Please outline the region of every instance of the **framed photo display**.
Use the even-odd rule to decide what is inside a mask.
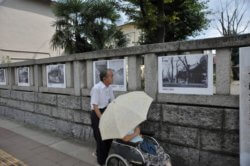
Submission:
[[[47,87],[58,88],[66,88],[66,80],[65,76],[66,78],[65,71],[65,64],[56,64],[52,65],[48,65],[46,66],[47,82]]]
[[[207,54],[192,54],[190,55],[182,55],[166,56],[162,56],[158,57],[158,76],[159,82],[158,80],[159,93],[185,94],[213,95],[213,55]]]
[[[17,69],[17,80],[18,78],[17,82],[18,86],[30,86],[30,76],[29,78],[30,74],[29,67],[20,67],[18,68]]]
[[[98,83],[100,80],[99,75],[100,77],[100,72],[104,69],[111,69],[113,72],[113,84],[111,85],[114,91],[125,91],[127,90],[126,75],[126,63],[125,59],[115,59],[113,60],[107,60],[95,61],[93,64],[93,69],[94,77],[93,75],[94,80],[94,84]]]
[[[4,69],[0,69],[0,85],[6,85],[6,70]]]
[[[93,75],[94,83],[95,84],[97,84],[100,80],[100,73],[103,69],[104,70],[108,68],[108,61],[104,60],[99,60],[101,61],[94,61],[93,64],[93,71],[94,77]]]

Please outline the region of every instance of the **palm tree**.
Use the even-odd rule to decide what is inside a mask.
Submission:
[[[88,51],[91,51],[92,49],[91,45],[87,42],[87,38],[83,36],[82,35],[80,21],[80,14],[84,8],[84,3],[80,0],[60,0],[62,1],[57,1],[53,6],[52,8],[54,13],[57,18],[53,25],[54,26],[56,27],[56,31],[53,36],[51,40],[52,48],[54,49],[59,48],[64,49],[66,53],[76,53]]]
[[[91,0],[87,1],[90,5],[86,5],[87,7],[83,13],[82,11],[82,18],[84,18],[85,23],[86,27],[84,29],[86,30],[85,33],[87,37],[90,41],[94,49],[97,50],[107,48],[122,47],[126,46],[127,42],[125,37],[121,31],[117,29],[116,22],[120,17],[114,6],[115,2],[114,0]]]
[[[52,38],[51,42],[53,49],[60,48],[65,49],[65,52],[70,54],[102,49],[106,48],[121,47],[126,45],[126,40],[122,32],[118,30],[115,23],[120,17],[114,7],[112,0],[60,0],[53,5],[53,10],[57,18],[53,25],[56,27],[56,31]]]

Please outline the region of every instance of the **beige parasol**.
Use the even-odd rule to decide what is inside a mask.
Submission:
[[[110,103],[105,111],[101,117],[99,126],[101,134],[103,140],[115,138],[123,138],[129,131],[133,129],[142,122],[146,120],[147,116],[148,110],[153,100],[152,98],[148,96],[145,92],[139,91],[134,91],[136,92],[131,92],[120,96],[118,97]]]

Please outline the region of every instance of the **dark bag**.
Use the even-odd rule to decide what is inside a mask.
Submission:
[[[155,145],[149,140],[145,139],[139,144],[141,145],[139,145],[141,150],[146,153],[148,153],[152,155],[156,155],[157,153],[156,154],[156,149]]]

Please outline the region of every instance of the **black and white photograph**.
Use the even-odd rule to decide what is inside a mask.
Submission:
[[[20,67],[18,68],[17,69],[17,74],[18,82],[18,86],[28,86],[30,85],[29,74],[29,67]]]
[[[0,69],[0,85],[6,85],[6,78],[5,69]]]
[[[127,87],[126,89],[126,64],[125,59],[115,59],[113,60],[106,60],[94,61],[93,64],[93,71],[94,84],[97,84],[100,80],[100,71],[101,71],[108,68],[112,70],[113,72],[113,84],[111,85],[113,89],[113,90],[118,91],[126,91]]]
[[[113,72],[113,84],[111,85],[114,90],[117,91],[126,91],[126,66],[125,59],[117,59],[115,60],[109,60],[108,63],[108,68],[112,70]]]
[[[213,95],[213,55],[197,54],[193,54],[191,55],[186,55],[166,56],[162,56],[158,58],[158,64],[159,71],[158,69],[159,83],[159,93],[167,93],[190,94],[208,94]]]
[[[48,65],[46,66],[47,76],[47,87],[60,88],[66,88],[65,70],[65,64],[56,64],[54,65]]]
[[[94,84],[97,84],[100,80],[100,71],[105,70],[103,69],[107,69],[108,65],[107,67],[107,61],[105,60],[102,60],[98,61],[94,61],[93,65],[93,69],[94,77],[93,75],[94,80]]]

